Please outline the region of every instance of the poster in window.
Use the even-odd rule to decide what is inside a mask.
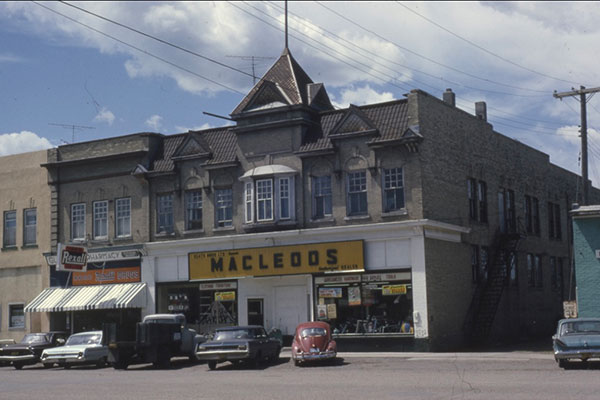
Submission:
[[[337,319],[337,310],[335,302],[330,304],[327,304],[327,313],[328,319]]]
[[[374,292],[370,286],[365,285],[363,288],[362,293],[362,305],[366,306],[370,306],[374,304],[375,300],[374,296]]]
[[[386,296],[391,295],[403,295],[407,293],[406,285],[383,285],[382,288],[382,295]]]
[[[325,320],[328,318],[327,311],[327,305],[325,304],[319,304],[317,307],[317,316],[319,320]]]
[[[348,287],[348,305],[351,306],[360,306],[361,304],[361,296],[360,287],[358,286],[350,286],[352,287]]]
[[[319,288],[319,297],[324,298],[341,298],[342,296],[342,288],[338,288],[322,287],[323,288]]]
[[[221,302],[228,301],[235,301],[235,291],[229,291],[225,292],[215,292],[215,301],[219,301]]]

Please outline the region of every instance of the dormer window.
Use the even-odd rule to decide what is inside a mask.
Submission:
[[[294,178],[296,171],[288,167],[280,165],[269,165],[255,168],[246,172],[240,179],[244,182],[245,216],[245,223],[248,224],[275,222],[289,220],[295,220],[295,211]]]

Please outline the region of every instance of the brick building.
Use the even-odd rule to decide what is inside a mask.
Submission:
[[[341,347],[438,350],[456,348],[473,340],[492,337],[508,340],[551,333],[569,292],[571,230],[567,212],[577,193],[577,176],[550,163],[549,156],[494,131],[487,121],[484,103],[478,103],[475,116],[456,108],[452,91],[444,92],[442,100],[417,89],[402,100],[334,110],[323,85],[312,82],[287,49],[230,115],[236,125],[172,135],[140,134],[58,147],[47,164],[58,200],[54,243],[84,242],[99,260],[110,258],[112,264],[96,263],[91,269],[133,268],[141,274],[137,283],[112,282],[138,300],[125,304],[132,314],[115,314],[113,318],[129,318],[152,312],[182,312],[200,332],[220,325],[258,323],[291,335],[296,323],[317,318],[331,322]],[[77,312],[81,304],[98,307],[100,292],[75,302],[68,299],[84,289],[70,287],[58,305],[47,290],[29,307],[30,311],[58,310],[66,316],[54,318],[57,326],[71,318],[74,328],[101,322],[101,317]]]

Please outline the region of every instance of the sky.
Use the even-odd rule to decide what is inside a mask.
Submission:
[[[280,55],[285,46],[283,1],[245,2],[0,2],[0,156],[14,154],[80,142],[143,132],[158,132],[166,135],[225,125],[232,123],[203,113],[228,116],[253,86],[254,76],[260,78]],[[457,106],[473,115],[475,101],[486,101],[489,121],[495,130],[548,154],[553,163],[574,172],[580,173],[580,105],[578,97],[554,98],[553,93],[600,86],[600,2],[292,2],[288,2],[288,45],[292,54],[314,82],[323,82],[334,105],[339,108],[402,99],[411,89],[421,89],[439,98],[447,87],[456,92]],[[596,187],[600,181],[600,95],[588,95],[589,174]]]

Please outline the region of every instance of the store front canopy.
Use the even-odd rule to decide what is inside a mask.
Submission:
[[[145,308],[147,303],[147,294],[146,283],[127,283],[121,284],[86,286],[63,288],[54,287],[45,289],[32,301],[25,308],[25,312],[57,312],[87,310],[108,309],[137,308]]]

